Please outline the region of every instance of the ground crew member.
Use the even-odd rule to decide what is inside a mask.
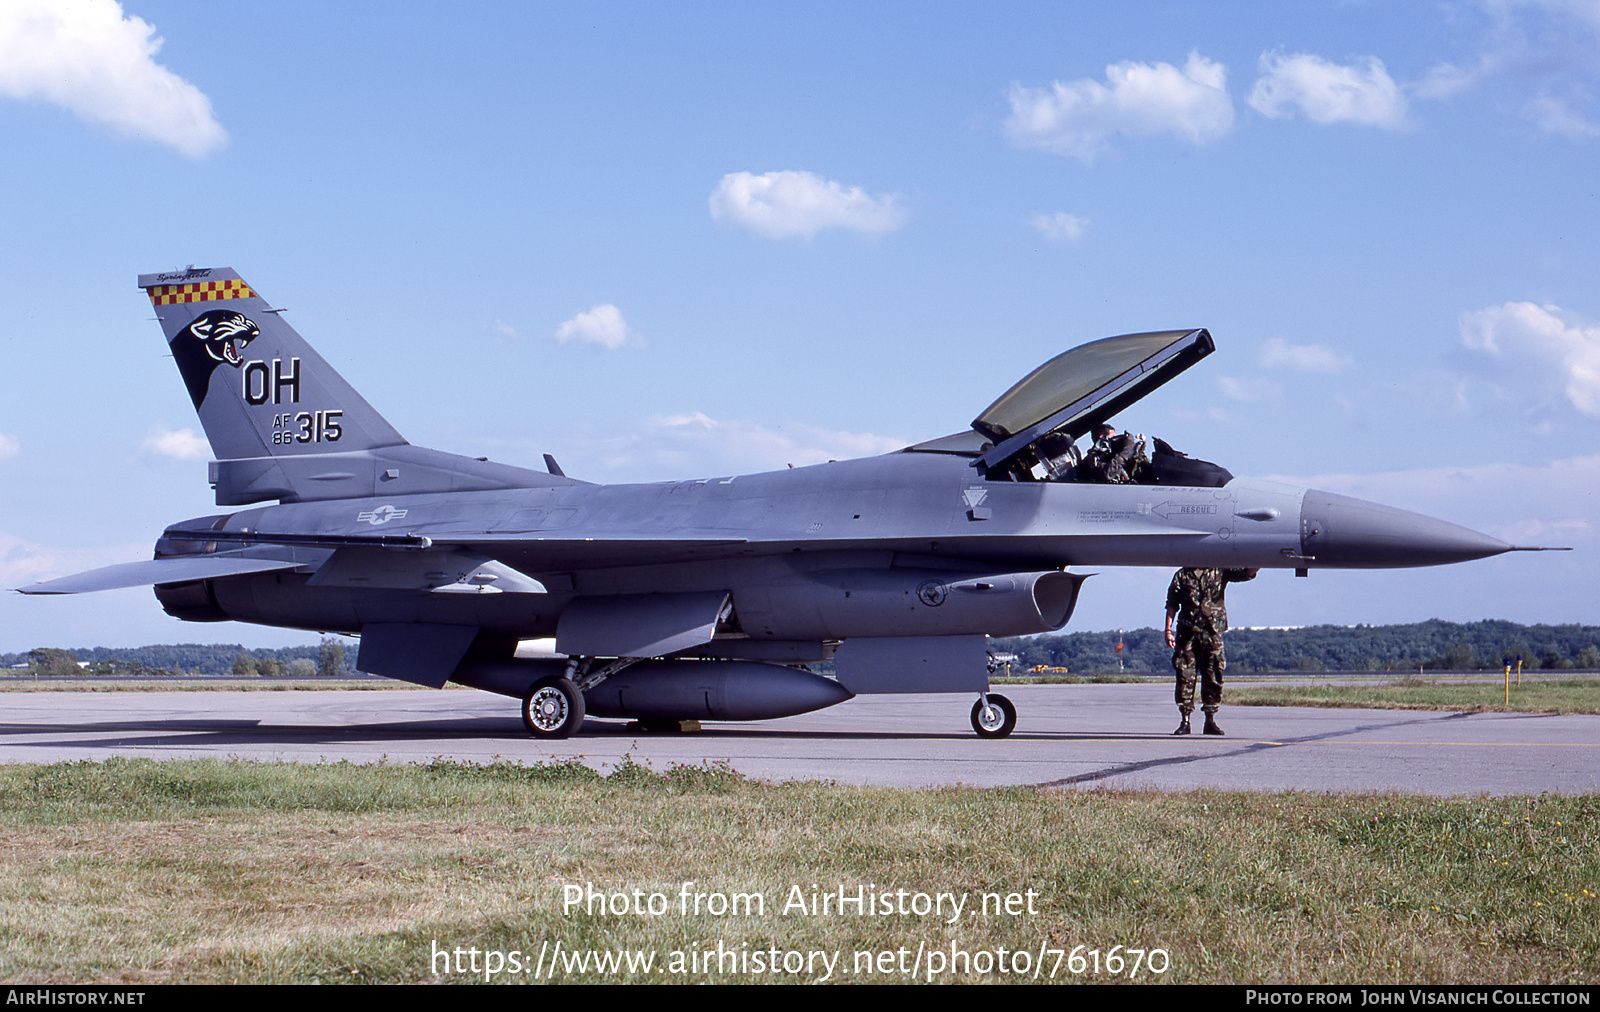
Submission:
[[[1167,645],[1174,650],[1172,661],[1176,674],[1175,699],[1182,719],[1174,735],[1191,734],[1190,717],[1194,707],[1194,693],[1197,674],[1202,684],[1202,708],[1205,714],[1204,735],[1224,735],[1214,718],[1222,696],[1222,673],[1225,667],[1223,637],[1227,624],[1224,596],[1227,583],[1254,579],[1259,569],[1186,568],[1176,572],[1169,587],[1167,598],[1165,633]]]

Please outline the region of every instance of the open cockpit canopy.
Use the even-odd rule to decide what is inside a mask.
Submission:
[[[978,457],[973,465],[992,475],[1010,472],[1021,474],[1043,457],[1036,445],[1048,435],[1070,444],[1216,350],[1210,334],[1204,328],[1132,334],[1098,340],[1064,352],[1039,366],[998,398],[972,422],[972,431],[918,444],[910,449],[925,452],[943,452]]]
[[[974,420],[971,427],[995,444],[985,455],[985,465],[991,468],[1048,433],[1058,432],[1070,440],[1077,439],[1214,351],[1214,341],[1205,329],[1130,334],[1091,342],[1058,355],[1031,372],[1000,397]]]

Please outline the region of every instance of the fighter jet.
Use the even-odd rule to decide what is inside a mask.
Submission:
[[[1204,328],[1108,337],[1064,352],[1024,377],[962,431],[879,456],[764,473],[645,484],[599,485],[568,477],[548,454],[545,473],[410,445],[233,269],[193,269],[140,276],[214,453],[208,476],[222,512],[168,526],[149,559],[23,587],[26,594],[64,594],[150,584],[166,613],[189,622],[235,621],[360,636],[359,670],[437,688],[449,681],[520,699],[526,729],[537,738],[568,738],[590,717],[633,719],[649,730],[693,720],[756,720],[809,712],[865,693],[974,693],[971,724],[980,737],[1006,737],[1017,721],[1012,703],[990,689],[985,638],[1057,631],[1069,621],[1089,567],[1385,568],[1457,563],[1517,549],[1451,523],[1331,493],[1242,478],[1157,442],[1116,484],[1098,480],[1077,440],[1215,350]],[[553,637],[555,657],[517,656],[520,642]],[[806,667],[832,660],[832,678]]]

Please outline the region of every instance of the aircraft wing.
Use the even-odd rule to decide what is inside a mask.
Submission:
[[[729,537],[718,531],[686,530],[645,537],[627,533],[592,533],[434,531],[392,535],[371,535],[204,531],[191,534],[170,528],[164,536],[174,540],[218,541],[246,546],[276,546],[332,549],[374,547],[438,552],[457,549],[495,560],[529,575],[560,570],[673,564],[744,557],[779,555],[802,549],[816,550],[820,543],[810,539]],[[942,557],[981,561],[1020,571],[1060,566],[1055,547],[1036,537],[1007,538],[980,534],[937,537]],[[897,538],[876,536],[862,540],[840,539],[826,543],[831,550],[872,549],[891,552],[926,553],[929,540],[926,536]],[[1183,526],[1149,521],[1137,532],[1143,536],[1202,538],[1206,532]]]
[[[113,565],[20,588],[19,593],[33,595],[73,594],[131,587],[175,583],[297,568],[302,562],[230,556],[202,555],[165,558]]]

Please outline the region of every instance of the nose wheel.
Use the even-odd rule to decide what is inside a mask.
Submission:
[[[979,697],[971,712],[971,722],[974,730],[980,738],[1005,738],[1013,731],[1016,721],[1016,711],[1011,701],[1002,695],[994,693],[985,693]]]
[[[585,702],[582,694],[571,680],[565,677],[551,677],[539,681],[530,689],[523,702],[523,720],[526,728],[533,737],[547,739],[564,739],[573,735],[582,724],[585,716]]]

